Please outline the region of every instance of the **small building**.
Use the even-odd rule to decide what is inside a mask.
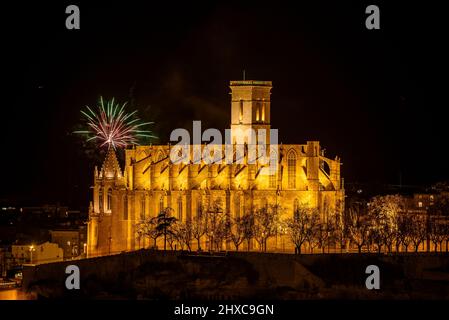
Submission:
[[[49,241],[39,244],[34,244],[30,243],[26,244],[16,244],[12,245],[11,250],[12,256],[16,265],[25,264],[27,263],[36,264],[46,263],[58,261],[63,261],[63,250],[55,243],[50,243]]]
[[[87,248],[87,231],[85,225],[75,229],[62,229],[54,230],[50,231],[51,237],[51,242],[58,244],[59,247],[63,249],[64,255],[64,259],[69,259],[77,257],[86,254]]]

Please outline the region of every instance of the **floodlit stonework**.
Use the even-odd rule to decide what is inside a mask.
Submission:
[[[259,174],[264,166],[260,163],[248,164],[247,153],[242,164],[207,164],[203,162],[196,164],[175,164],[170,161],[170,152],[174,145],[137,146],[126,150],[126,160],[125,167],[122,171],[112,147],[108,152],[102,167],[94,172],[93,202],[90,209],[88,231],[88,254],[92,256],[134,250],[149,247],[151,240],[139,238],[134,227],[141,219],[156,216],[162,209],[170,207],[175,217],[184,222],[203,212],[217,200],[222,203],[223,211],[231,217],[236,217],[251,213],[263,206],[275,204],[280,206],[283,217],[292,216],[296,206],[304,205],[318,208],[324,220],[328,212],[340,212],[344,206],[344,189],[340,172],[340,158],[330,159],[325,157],[318,141],[308,141],[304,144],[279,144],[276,148],[278,163],[276,171],[271,175]],[[272,85],[271,81],[231,81],[231,119],[232,141],[235,142],[235,133],[240,129],[265,129],[269,135],[271,102],[270,97]],[[268,240],[268,250],[277,251],[294,251],[293,246],[285,236],[280,235]],[[223,245],[228,250],[234,250],[232,243],[228,242]],[[253,243],[250,248],[258,251],[257,244]],[[196,249],[194,240],[191,248]]]

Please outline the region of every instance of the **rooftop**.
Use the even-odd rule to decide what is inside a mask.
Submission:
[[[250,80],[240,80],[236,81],[230,81],[230,86],[265,86],[272,87],[272,81],[268,81]]]

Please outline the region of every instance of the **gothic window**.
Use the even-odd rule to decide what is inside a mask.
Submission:
[[[241,123],[243,120],[243,100],[240,100],[239,105],[239,122]]]
[[[235,198],[235,201],[234,206],[235,204],[234,211],[235,211],[234,214],[235,218],[239,218],[240,216],[240,212],[241,208],[240,203],[240,197],[238,194]]]
[[[261,121],[264,122],[265,122],[265,111],[266,105],[264,100],[262,104],[261,115]]]
[[[294,151],[291,151],[288,155],[287,159],[288,171],[288,188],[292,189],[296,188],[296,155]]]
[[[124,197],[124,207],[123,205],[124,211],[124,220],[128,220],[128,198],[126,194]]]
[[[178,199],[178,220],[181,221],[182,221],[183,212],[183,208],[182,199],[180,196]]]
[[[296,220],[299,216],[299,200],[297,199],[294,200],[293,211],[294,217]]]
[[[256,120],[257,122],[260,121],[260,104],[258,101],[256,104]]]
[[[109,188],[107,194],[107,209],[108,211],[111,210],[112,198],[112,189]]]
[[[101,187],[99,190],[99,209],[101,213],[103,210],[103,190]]]
[[[141,218],[142,220],[145,219],[145,197],[144,194],[141,198],[140,203],[141,210],[140,211]]]
[[[278,178],[277,171],[277,159],[275,151],[270,151],[274,153],[273,156],[274,157],[270,157],[269,176],[269,188],[276,188],[277,186],[277,176]]]
[[[162,195],[159,202],[159,214],[163,212],[164,210],[164,199]]]

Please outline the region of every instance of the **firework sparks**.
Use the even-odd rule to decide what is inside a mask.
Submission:
[[[125,102],[122,106],[113,99],[105,102],[101,96],[100,98],[97,113],[88,106],[86,106],[86,110],[80,110],[87,123],[87,130],[79,131],[75,131],[75,133],[82,134],[87,136],[87,141],[97,141],[101,147],[106,146],[115,148],[124,148],[129,145],[139,145],[139,139],[146,137],[149,138],[157,138],[148,130],[144,130],[144,127],[154,122],[141,122],[137,115],[137,110],[127,114],[125,108],[127,103]]]

